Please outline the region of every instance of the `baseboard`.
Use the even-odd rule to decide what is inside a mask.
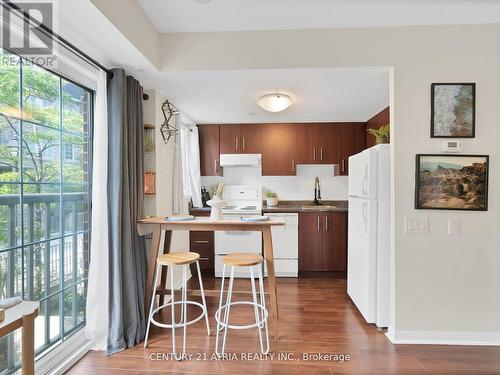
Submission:
[[[486,332],[464,331],[432,331],[410,330],[393,330],[389,329],[386,335],[393,344],[418,344],[441,345],[461,345],[484,346],[500,346],[500,332]]]

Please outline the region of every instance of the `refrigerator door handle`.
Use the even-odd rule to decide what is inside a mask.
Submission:
[[[368,208],[368,204],[367,202],[363,202],[362,207],[362,215],[364,224],[365,232],[366,234],[368,230],[368,218],[367,214]]]
[[[368,178],[368,166],[369,165],[365,164],[364,176],[363,176],[361,188],[362,190],[362,194],[366,196],[367,194],[367,188],[366,186]]]

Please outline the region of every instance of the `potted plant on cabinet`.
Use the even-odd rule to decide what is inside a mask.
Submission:
[[[275,192],[269,191],[266,195],[267,197],[266,202],[268,207],[274,207],[278,205],[278,200],[277,195]]]
[[[376,140],[376,144],[389,143],[390,139],[390,124],[386,124],[377,129],[369,128],[368,127],[367,132],[374,136]]]

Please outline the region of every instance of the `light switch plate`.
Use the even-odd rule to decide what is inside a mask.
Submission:
[[[409,218],[405,217],[405,234],[424,234],[428,233],[428,218],[424,217],[425,218]]]
[[[456,218],[452,219],[448,219],[448,235],[459,235],[460,233],[460,219]]]

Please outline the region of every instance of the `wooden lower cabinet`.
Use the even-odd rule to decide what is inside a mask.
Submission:
[[[214,232],[210,231],[189,231],[190,251],[197,253],[200,255],[199,261],[202,277],[209,276],[214,276],[214,267],[215,261]],[[210,212],[208,211],[191,211],[190,214],[196,216],[209,216]],[[197,275],[196,264],[191,264],[191,271],[193,275]]]
[[[347,270],[347,212],[327,212],[324,217],[323,246],[322,253],[323,271],[336,271],[343,272]]]
[[[323,215],[322,213],[299,213],[299,246],[298,265],[299,271],[322,271],[322,262],[323,232],[321,224],[321,220]]]
[[[299,214],[299,271],[328,271],[345,272],[347,268],[347,212],[338,212],[305,212]]]

